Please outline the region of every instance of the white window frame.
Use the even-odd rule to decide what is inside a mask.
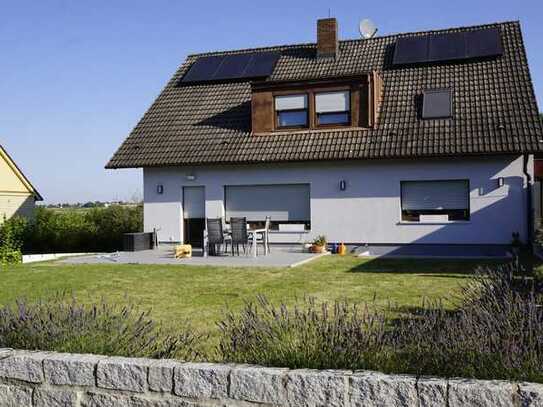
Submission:
[[[274,120],[276,129],[284,129],[309,128],[310,124],[309,99],[309,94],[301,92],[300,93],[296,93],[280,95],[274,95]],[[305,112],[306,120],[305,124],[301,125],[285,126],[281,126],[279,120],[279,114],[282,112]],[[290,97],[292,98],[299,97],[304,97],[303,106],[297,106],[295,105],[290,107],[278,108],[278,102],[282,99],[286,99]]]
[[[350,126],[352,121],[352,114],[351,97],[352,97],[350,89],[341,89],[343,90],[322,91],[314,93],[315,105],[315,123],[316,127],[329,127],[346,126]],[[319,95],[323,96],[326,95],[332,95],[334,94],[346,94],[346,106],[341,110],[319,110],[318,101]],[[327,123],[321,124],[319,118],[320,114],[347,114],[347,119],[345,122],[337,123]]]

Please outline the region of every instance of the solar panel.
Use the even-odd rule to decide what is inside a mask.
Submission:
[[[266,52],[262,53],[251,53],[222,56],[215,56],[201,57],[196,60],[182,80],[183,83],[217,81],[235,79],[265,77],[271,75],[280,54],[273,52]]]
[[[210,80],[218,69],[222,62],[225,56],[209,56],[207,57],[201,57],[196,60],[192,65],[189,70],[184,76],[182,80],[184,82],[197,82]]]
[[[467,48],[467,54],[469,58],[498,56],[503,54],[503,49],[502,47],[499,29],[495,28],[488,29],[468,32],[465,33]]]
[[[503,54],[503,50],[501,42],[500,31],[496,28],[456,33],[429,35],[419,37],[403,38],[399,38],[396,42],[393,59],[393,64],[398,65],[457,60],[486,57],[499,56]]]
[[[450,89],[433,89],[431,90],[427,90],[423,92],[422,119],[435,119],[452,117],[452,106]]]
[[[443,61],[461,59],[466,58],[466,43],[464,33],[449,33],[451,34],[430,35],[429,42],[428,61]]]
[[[428,36],[423,36],[421,37],[399,38],[396,42],[393,59],[393,64],[409,64],[427,62],[428,54]]]
[[[252,54],[242,54],[238,55],[229,55],[225,57],[222,63],[218,69],[213,76],[213,80],[218,80],[239,78],[244,77],[244,72],[246,68],[252,57]]]
[[[252,59],[249,63],[245,71],[245,77],[263,77],[270,76],[273,72],[275,66],[281,54],[274,52],[266,52],[264,53],[254,53]]]

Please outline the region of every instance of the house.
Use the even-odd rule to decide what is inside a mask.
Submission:
[[[2,146],[0,146],[0,222],[15,216],[32,217],[36,201],[43,201],[42,197],[36,189],[27,178]]]
[[[433,245],[468,245],[481,248],[509,245],[515,232],[526,242],[531,236],[533,210],[531,187],[534,181],[534,155],[543,151],[543,135],[519,22],[511,22],[339,41],[336,19],[318,20],[316,43],[190,55],[108,163],[107,168],[143,168],[145,230],[157,229],[160,241],[200,243],[205,218],[244,216],[254,224],[261,224],[268,215],[272,221],[271,243],[292,243],[308,241],[322,233],[331,241],[359,245]]]

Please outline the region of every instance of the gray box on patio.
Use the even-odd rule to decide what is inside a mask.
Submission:
[[[154,248],[154,240],[152,232],[142,232],[138,233],[125,233],[123,236],[123,251],[132,252],[136,251],[149,250]]]

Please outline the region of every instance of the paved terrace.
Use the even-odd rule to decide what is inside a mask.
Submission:
[[[301,246],[283,247],[277,247],[273,246],[269,254],[265,256],[262,253],[262,248],[259,247],[259,255],[255,258],[251,256],[249,250],[245,256],[240,250],[240,256],[223,255],[203,257],[201,251],[195,251],[192,258],[174,259],[173,245],[161,244],[158,249],[133,252],[120,252],[109,254],[102,254],[68,258],[60,261],[64,263],[75,264],[155,264],[182,265],[192,265],[246,267],[294,267],[316,259],[323,255],[303,252]]]

